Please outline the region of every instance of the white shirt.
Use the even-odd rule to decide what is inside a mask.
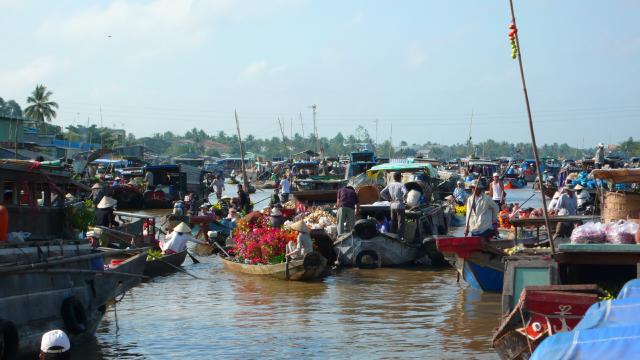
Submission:
[[[166,241],[161,242],[160,246],[163,251],[172,250],[176,252],[180,252],[186,249],[186,243],[189,241],[196,241],[190,234],[183,233],[179,234],[175,231],[165,237]]]
[[[291,258],[298,259],[304,258],[304,255],[313,252],[313,245],[312,240],[309,234],[303,232],[299,232],[297,238],[297,243],[294,245],[292,241],[287,244],[287,251],[291,254]]]
[[[503,196],[503,191],[500,183],[498,182],[491,182],[491,184],[493,192],[493,200],[497,200],[501,201]]]
[[[580,191],[582,192],[576,193],[577,201],[577,206],[580,207],[591,200],[590,194],[586,191],[584,190]]]
[[[290,192],[290,183],[288,179],[283,179],[280,183],[280,184],[282,191],[283,194],[289,194]]]
[[[478,198],[473,195],[470,196],[467,201],[467,211],[466,222],[470,232],[483,232],[492,228],[494,222],[498,220],[498,215],[499,209],[497,204],[487,195],[481,194]]]

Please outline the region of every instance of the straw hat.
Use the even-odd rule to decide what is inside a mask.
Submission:
[[[576,191],[584,189],[584,187],[582,185],[578,184],[577,186],[576,184],[574,188]]]
[[[303,220],[300,220],[290,225],[290,229],[301,232],[306,233],[310,232],[308,227],[304,222]]]
[[[99,203],[98,202],[97,208],[101,209],[110,208],[116,205],[118,201],[108,196],[103,196],[103,197]]]
[[[271,209],[271,216],[281,216],[282,214],[282,213],[279,208],[273,207],[275,208]]]
[[[182,222],[172,229],[177,232],[184,233],[190,233],[191,231],[191,229],[186,223]]]
[[[103,186],[99,183],[95,183],[91,188],[92,189],[101,189],[102,187]]]

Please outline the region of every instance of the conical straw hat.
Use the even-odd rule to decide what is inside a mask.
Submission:
[[[290,229],[295,230],[301,232],[307,233],[309,232],[309,228],[308,227],[304,222],[305,221],[301,220],[296,222],[290,226]]]
[[[186,223],[182,222],[176,226],[173,230],[177,232],[186,233],[190,233],[191,231],[191,229]]]
[[[101,209],[108,208],[115,206],[117,204],[117,200],[107,196],[103,196],[103,197],[99,203],[98,202],[97,208]]]

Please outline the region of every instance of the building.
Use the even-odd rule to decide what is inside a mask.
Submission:
[[[16,140],[20,145],[24,140],[24,121],[21,119],[11,118],[0,116],[0,146],[15,146]]]

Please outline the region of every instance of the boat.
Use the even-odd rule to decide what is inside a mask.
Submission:
[[[505,253],[500,249],[480,237],[471,236],[469,237],[441,237],[436,240],[437,249],[442,253],[447,260],[458,272],[459,276],[463,279],[473,288],[487,292],[502,292],[504,276],[504,267],[503,260]]]
[[[602,291],[594,284],[588,285],[569,285],[527,286],[522,291],[518,303],[502,322],[492,339],[492,344],[501,359],[528,359],[537,346],[548,336],[557,332],[570,331],[574,328],[591,305],[598,302],[599,295],[603,295]]]
[[[303,260],[293,260],[277,264],[263,265],[265,264],[248,264],[235,261],[222,257],[220,258],[225,268],[234,271],[247,274],[266,276],[284,280],[299,281],[309,281],[316,280],[322,277],[325,273],[327,262],[325,257],[316,252],[306,254]]]
[[[526,182],[522,180],[514,178],[508,178],[504,179],[504,188],[507,189],[521,189],[525,187],[526,186]]]
[[[144,271],[144,275],[150,277],[155,277],[170,274],[176,272],[185,260],[187,256],[187,249],[177,253],[169,254],[165,254],[158,258],[154,258],[151,260],[147,261]]]

